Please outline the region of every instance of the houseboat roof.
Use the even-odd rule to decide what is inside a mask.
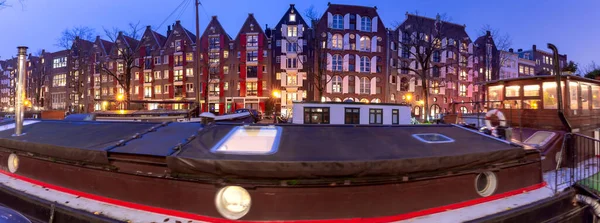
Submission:
[[[338,104],[358,105],[372,105],[391,106],[406,106],[410,107],[410,104],[404,103],[374,103],[354,102],[339,102],[331,101],[327,102],[313,101],[300,101],[298,102],[294,102],[294,104],[321,104],[325,105]]]
[[[509,82],[513,81],[532,80],[537,80],[535,79],[544,80],[556,80],[556,76],[552,75],[537,75],[535,76],[528,76],[513,78],[507,79],[497,80],[486,82],[484,83],[487,85],[491,85],[499,83]],[[592,83],[600,84],[600,80],[591,79],[575,75],[561,75],[562,80],[563,79],[570,79]]]
[[[524,158],[526,152],[522,147],[456,126],[446,125],[412,126],[370,126],[358,127],[335,125],[279,125],[275,126],[219,124],[204,126],[198,123],[139,123],[76,121],[28,120],[22,131],[27,134],[16,137],[12,136],[14,123],[0,122],[0,147],[25,152],[68,162],[107,165],[111,155],[127,154],[131,157],[140,156],[166,157],[166,166],[174,173],[181,173],[189,175],[238,178],[307,179],[329,177],[380,177],[467,170]]]

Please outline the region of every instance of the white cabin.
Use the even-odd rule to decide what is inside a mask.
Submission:
[[[390,125],[404,125],[411,124],[411,114],[409,105],[393,104],[372,104],[352,102],[295,102],[293,106],[293,114],[292,122],[295,124],[340,124],[367,125],[371,124]]]

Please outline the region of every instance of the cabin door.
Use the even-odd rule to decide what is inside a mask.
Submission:
[[[597,141],[600,141],[600,129],[596,130],[595,130],[593,134],[594,134],[594,139],[596,139],[595,143],[594,141],[595,155],[600,155],[600,143]]]

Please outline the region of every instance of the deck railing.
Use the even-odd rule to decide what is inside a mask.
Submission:
[[[562,185],[576,185],[586,189],[600,197],[600,140],[576,133],[569,133],[565,135],[563,144],[561,154],[558,158],[557,168],[555,177],[555,181],[558,189]]]

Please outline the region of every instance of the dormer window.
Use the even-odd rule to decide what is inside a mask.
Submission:
[[[296,22],[296,15],[294,14],[290,14],[289,17],[289,22]]]

